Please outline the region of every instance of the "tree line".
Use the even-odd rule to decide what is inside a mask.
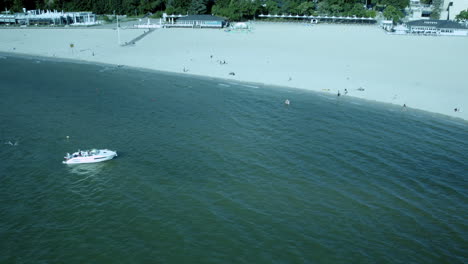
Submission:
[[[287,14],[310,15],[347,16],[370,17],[375,17],[378,11],[384,11],[389,18],[399,18],[403,17],[403,9],[409,5],[409,0],[0,0],[0,9],[5,11],[5,8],[18,12],[25,8],[29,10],[36,9],[72,11],[91,11],[97,14],[124,14],[132,16],[138,16],[151,13],[159,15],[164,12],[170,14],[212,14],[225,17],[231,20],[242,20],[251,19],[261,14]]]

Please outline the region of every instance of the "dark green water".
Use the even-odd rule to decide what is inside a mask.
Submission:
[[[467,179],[468,127],[466,122],[410,109],[404,113],[396,106],[371,103],[343,96],[339,98],[300,90],[282,89],[106,66],[78,64],[6,56],[0,62],[0,263],[451,263],[467,263]],[[61,163],[65,153],[95,147],[117,150],[119,158],[99,164],[67,166]],[[287,97],[292,102],[288,108],[282,103]]]

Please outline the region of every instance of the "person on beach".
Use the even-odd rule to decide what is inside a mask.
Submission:
[[[348,92],[348,90],[347,89],[343,90],[345,91],[345,96]]]
[[[341,95],[339,89],[337,95],[339,97]]]

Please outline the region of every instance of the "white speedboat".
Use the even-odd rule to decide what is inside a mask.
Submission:
[[[95,163],[113,159],[113,158],[117,156],[117,155],[116,151],[105,149],[97,150],[99,149],[91,149],[93,150],[82,151],[80,150],[70,155],[68,152],[64,158],[66,159],[62,162],[65,164],[74,164],[91,163]]]

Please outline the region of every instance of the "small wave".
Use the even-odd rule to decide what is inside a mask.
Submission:
[[[16,140],[15,142],[9,141],[5,141],[4,144],[6,145],[17,146],[18,144],[18,143]]]
[[[0,56],[0,59],[6,59],[8,58],[4,56]]]
[[[327,100],[331,100],[330,101],[335,99],[333,96],[333,98],[329,96],[319,95],[318,96]]]
[[[102,72],[100,73],[110,71],[112,70],[112,68],[106,67],[104,68],[99,70],[99,72]]]
[[[222,83],[218,83],[218,86],[226,87],[230,87],[230,85]]]
[[[258,86],[248,85],[240,85],[244,87],[258,89],[259,87]]]

